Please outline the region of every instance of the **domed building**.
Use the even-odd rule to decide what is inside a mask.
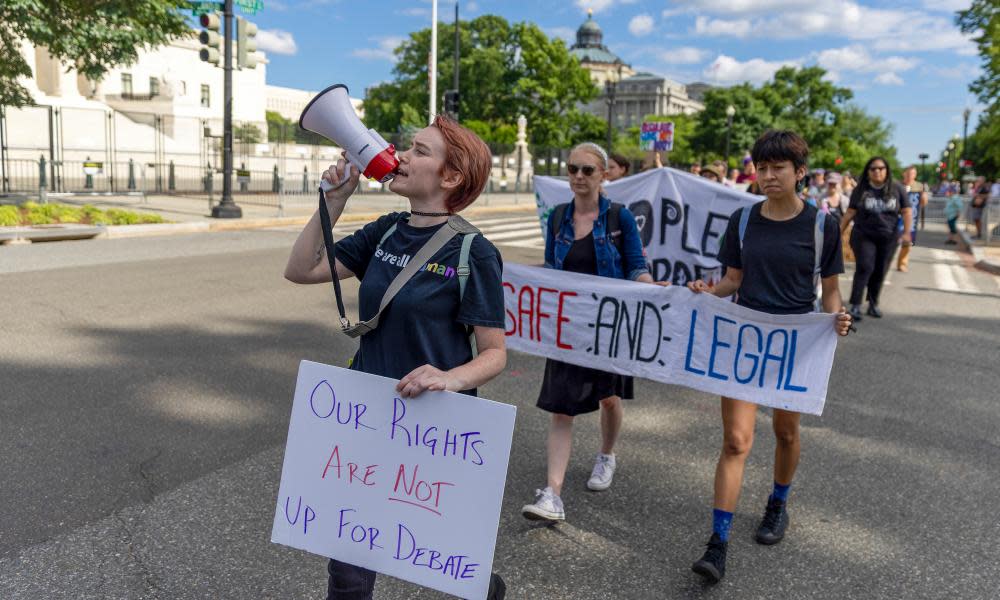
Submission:
[[[588,19],[578,29],[576,35],[576,43],[570,47],[570,53],[578,58],[582,66],[591,73],[591,78],[595,84],[603,87],[607,80],[616,81],[624,77],[628,77],[634,74],[634,70],[619,57],[610,51],[603,43],[603,32],[598,24],[592,19],[592,10],[588,10]]]
[[[687,86],[662,76],[646,72],[637,72],[627,63],[611,51],[603,42],[603,32],[592,16],[592,11],[588,11],[588,18],[577,30],[575,43],[570,48],[570,53],[578,58],[582,67],[590,72],[591,79],[600,89],[600,96],[583,107],[587,112],[606,119],[608,115],[608,82],[614,83],[615,107],[613,119],[615,127],[621,129],[640,124],[646,115],[692,114],[704,110],[704,104],[688,96]]]

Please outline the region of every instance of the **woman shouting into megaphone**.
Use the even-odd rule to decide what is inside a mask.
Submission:
[[[498,375],[506,365],[501,256],[494,246],[456,214],[474,202],[485,186],[491,170],[491,154],[483,140],[450,118],[438,116],[432,125],[417,132],[411,148],[398,154],[399,167],[388,189],[409,199],[410,210],[381,216],[334,245],[335,260],[328,259],[320,212],[316,211],[295,242],[284,273],[291,282],[306,284],[332,282],[332,264],[338,278],[359,277],[358,307],[362,323],[345,331],[360,339],[360,345],[351,362],[351,369],[401,380],[396,389],[402,397],[414,397],[427,390],[445,390],[476,395],[476,388]],[[367,569],[331,559],[329,563],[328,599],[366,600],[372,597],[376,573]],[[335,185],[347,178],[347,182],[326,192],[324,199],[331,229],[340,218],[360,176],[358,170],[342,160],[323,173],[323,180]],[[498,576],[492,575],[489,598],[503,598],[505,586]]]

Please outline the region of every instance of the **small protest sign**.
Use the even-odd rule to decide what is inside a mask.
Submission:
[[[415,398],[401,399],[395,391],[396,380],[303,360],[299,369],[272,533],[272,541],[371,569],[464,598],[485,599],[489,585],[516,410],[513,406],[451,392],[426,392]]]
[[[674,122],[642,122],[640,130],[640,149],[647,151],[671,151],[673,148]]]

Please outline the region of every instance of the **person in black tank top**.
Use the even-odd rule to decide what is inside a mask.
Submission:
[[[757,180],[766,196],[764,201],[752,207],[742,245],[738,231],[742,209],[733,215],[719,251],[719,260],[727,268],[723,279],[712,287],[700,279],[689,284],[691,290],[726,297],[739,293],[739,304],[771,314],[788,314],[810,312],[815,293],[810,275],[814,270],[816,208],[808,205],[796,194],[799,183],[806,175],[808,146],[801,137],[791,131],[768,131],[757,140],[751,153],[757,168]],[[692,565],[692,569],[712,584],[724,576],[730,526],[739,496],[745,463],[752,445],[757,404],[724,397],[721,401],[723,428],[723,445],[716,468],[713,508],[713,532],[703,556]],[[773,544],[781,541],[788,523],[787,498],[800,455],[799,413],[774,408],[772,420],[776,441],[773,490],[756,536],[758,543]],[[834,324],[839,335],[846,335],[852,322],[842,306],[837,279],[843,268],[837,222],[828,215],[817,215],[825,219],[823,255],[820,260],[823,310],[830,313],[842,312]]]

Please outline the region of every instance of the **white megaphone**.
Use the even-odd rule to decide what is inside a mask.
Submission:
[[[350,102],[347,86],[341,84],[335,84],[325,89],[310,101],[301,114],[298,124],[301,128],[318,134],[334,142],[345,150],[348,161],[356,166],[364,176],[384,183],[394,178],[399,162],[395,155],[395,148],[373,129],[367,129],[358,118]],[[343,180],[333,185],[321,179],[321,186],[325,192],[346,183],[349,173],[345,173]]]

